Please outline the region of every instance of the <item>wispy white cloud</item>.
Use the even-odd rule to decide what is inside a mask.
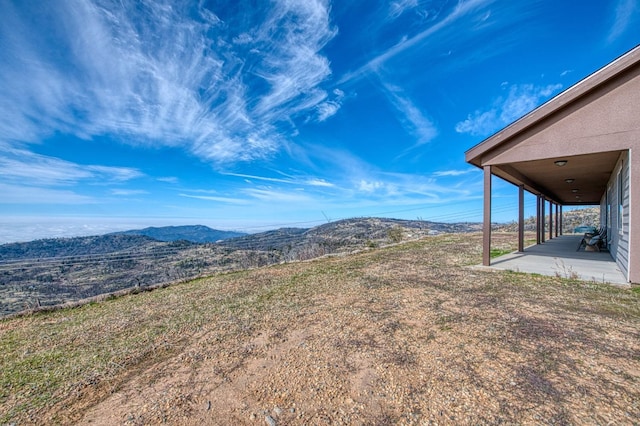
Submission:
[[[396,19],[409,10],[416,8],[419,4],[418,0],[398,0],[396,1],[392,1],[389,5],[389,10],[388,14],[391,19]]]
[[[485,136],[500,128],[502,124],[498,117],[498,112],[495,108],[487,111],[477,111],[469,115],[467,119],[456,124],[455,129],[457,133],[468,133],[475,136]]]
[[[327,100],[327,94],[321,86],[331,74],[329,60],[319,52],[337,32],[330,24],[328,3],[324,0],[276,0],[265,9],[244,10],[241,18],[253,24],[238,35],[228,30],[234,22],[224,22],[202,3],[198,6],[165,2],[107,1],[80,0],[70,3],[37,5],[41,13],[30,15],[28,8],[36,6],[25,3],[19,7],[4,4],[0,20],[0,33],[3,43],[0,60],[0,138],[11,141],[38,142],[57,131],[88,139],[103,135],[116,135],[127,143],[179,146],[206,160],[216,163],[244,161],[268,157],[279,150],[284,142],[278,126],[291,125],[296,117],[316,116],[327,119],[330,110],[318,114],[318,106]],[[29,29],[34,24],[43,30],[35,33]]]
[[[501,108],[500,119],[504,122],[508,123],[521,117],[534,109],[538,106],[545,100],[549,98],[556,93],[562,88],[562,84],[553,84],[545,86],[535,86],[531,84],[524,84],[526,85],[512,86],[506,99]]]
[[[438,135],[438,131],[435,125],[402,91],[399,87],[387,83],[383,85],[388,98],[393,106],[399,112],[401,121],[406,130],[417,139],[415,146],[420,146],[433,140]]]
[[[342,76],[339,82],[340,84],[359,79],[372,72],[377,72],[382,65],[389,60],[424,41],[429,37],[448,27],[464,16],[476,10],[493,2],[495,0],[460,0],[449,14],[439,21],[412,37],[403,39],[395,45],[370,60],[365,64],[359,68]]]
[[[255,33],[255,43],[258,50],[265,51],[265,47],[269,49],[255,72],[269,84],[269,89],[259,100],[255,108],[256,113],[273,121],[286,120],[293,114],[316,106],[326,98],[326,92],[317,86],[331,74],[328,58],[317,53],[337,32],[330,27],[328,3],[324,1],[284,0],[275,2],[265,22]]]
[[[316,106],[317,114],[316,121],[322,122],[326,120],[336,114],[341,107],[344,99],[345,95],[343,91],[339,89],[333,89],[333,98],[321,103]]]
[[[125,182],[145,175],[135,168],[94,165],[83,165],[63,160],[53,157],[36,154],[27,150],[12,147],[7,144],[0,144],[1,151],[0,156],[0,179],[6,182],[18,182],[29,185],[46,186],[73,185],[81,181],[93,183],[114,183]]]
[[[142,177],[144,174],[137,169],[128,167],[117,167],[109,166],[89,165],[85,168],[96,177],[106,177],[109,181],[116,182],[125,182],[137,178]]]
[[[187,198],[197,199],[207,201],[211,201],[228,204],[248,205],[250,204],[250,200],[242,198],[227,197],[210,195],[198,195],[181,193],[179,196]]]
[[[284,191],[276,189],[264,188],[247,188],[242,192],[253,199],[265,202],[274,203],[307,203],[313,200],[311,196],[299,191]]]
[[[67,185],[93,176],[88,170],[83,169],[72,163],[57,159],[38,156],[31,154],[31,162],[25,161],[25,158],[10,158],[6,156],[0,157],[0,177],[6,181],[21,181],[26,180],[33,184],[54,185]]]
[[[247,33],[241,33],[241,34],[233,38],[233,43],[243,45],[249,44],[250,43],[254,40],[252,36]]]
[[[323,179],[316,178],[312,178],[305,181],[305,184],[312,186],[319,187],[332,187],[336,186],[334,184]]]
[[[244,178],[250,180],[256,180],[272,182],[285,183],[289,184],[296,183],[292,179],[286,178],[277,178],[261,176],[229,172],[222,172],[223,175],[239,177]]]
[[[414,204],[421,204],[467,197],[471,195],[471,189],[467,187],[459,187],[441,184],[432,176],[408,173],[392,173],[377,171],[369,171],[353,179],[350,186],[346,185],[339,190],[343,192],[340,197],[344,199],[344,194],[351,192],[355,194],[354,198],[366,202],[377,203],[384,205],[404,206]]]
[[[416,174],[398,173],[385,173],[380,176],[390,183],[401,197],[415,201],[416,199],[430,201],[441,199],[445,199],[468,196],[470,193],[467,188],[458,188],[447,185],[440,184],[433,177]]]
[[[525,84],[521,85],[512,85],[506,97],[499,97],[492,102],[492,106],[486,111],[478,110],[473,113],[468,115],[467,119],[457,123],[454,129],[459,133],[468,133],[475,136],[484,136],[488,135],[520,118],[534,109],[551,96],[559,91],[563,86],[559,84],[555,84],[544,86],[536,86],[532,84]]]
[[[330,187],[334,186],[332,183],[320,178],[314,178],[295,176],[289,176],[282,178],[278,178],[254,175],[229,172],[222,172],[223,175],[239,177],[244,178],[250,182],[250,181],[254,180],[288,184],[293,185],[304,185],[320,187]]]
[[[433,173],[433,176],[438,177],[455,177],[464,175],[472,173],[478,173],[480,169],[472,168],[468,168],[470,169],[458,170],[449,170],[437,171]]]
[[[634,18],[640,9],[637,0],[618,0],[615,9],[613,22],[606,40],[610,43],[613,42],[617,39],[630,28]]]
[[[71,205],[96,203],[97,202],[94,198],[78,194],[74,191],[57,189],[45,188],[34,186],[15,184],[0,183],[0,192],[2,195],[0,198],[0,204],[32,204],[36,205],[61,204],[71,204]]]
[[[386,173],[350,153],[324,147],[313,148],[314,156],[311,161],[331,172],[332,180],[294,176],[270,177],[239,173],[225,173],[242,179],[236,182],[227,183],[224,188],[219,188],[215,191],[209,190],[190,191],[181,195],[216,202],[234,202],[237,197],[257,208],[292,208],[330,210],[348,208],[361,208],[374,213],[380,205],[404,206],[425,204],[456,199],[465,199],[472,194],[469,186],[458,187],[439,183],[435,177],[409,173]],[[472,172],[468,171],[444,171],[439,176],[453,176]]]
[[[358,190],[363,192],[370,193],[371,193],[386,186],[384,182],[378,181],[369,181],[362,179],[359,182],[358,186]]]
[[[179,180],[177,177],[170,176],[168,177],[158,177],[156,180],[167,183],[176,184],[180,181]]]
[[[323,188],[319,196],[339,200],[353,200],[354,205],[373,207],[383,204],[405,205],[414,203],[430,202],[438,198],[445,199],[452,197],[466,197],[470,195],[468,188],[456,188],[449,185],[440,185],[434,177],[411,173],[388,173],[347,151],[320,146],[312,146],[307,150],[313,153],[313,157],[309,160],[331,172],[331,187]],[[309,196],[313,195],[314,191],[308,190]]]
[[[337,113],[340,107],[340,103],[333,101],[329,101],[319,104],[317,107],[318,114],[317,115],[317,119],[320,123],[326,120]]]
[[[77,190],[71,190],[66,188],[86,184],[94,185],[123,184],[137,178],[144,177],[143,173],[133,168],[96,165],[83,165],[53,157],[37,154],[27,150],[11,146],[7,143],[0,143],[0,203],[9,204],[48,204],[65,205],[94,204],[99,201],[96,197],[79,194]],[[120,196],[139,195],[147,191],[113,189],[110,194]]]
[[[231,205],[245,206],[249,205],[253,208],[273,208],[277,206],[283,207],[292,205],[301,205],[313,203],[318,194],[310,194],[300,188],[282,187],[275,185],[265,185],[261,186],[249,185],[237,185],[230,187],[223,191],[213,190],[193,190],[179,194],[179,196],[189,198]],[[278,181],[269,180],[275,183],[281,183]]]
[[[145,190],[133,189],[113,189],[110,191],[112,195],[121,196],[127,196],[144,195],[149,193],[149,192]]]

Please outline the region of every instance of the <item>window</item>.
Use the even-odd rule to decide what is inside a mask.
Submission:
[[[606,193],[606,204],[605,219],[605,223],[607,231],[607,235],[612,236],[612,219],[611,215],[613,194],[613,188],[610,184]]]
[[[622,164],[617,176],[617,225],[619,233],[622,234],[623,232],[623,212],[624,190],[624,176],[623,172],[624,164]]]

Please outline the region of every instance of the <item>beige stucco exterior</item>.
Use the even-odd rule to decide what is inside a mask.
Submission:
[[[634,49],[562,93],[521,119],[467,151],[465,160],[485,170],[485,238],[483,263],[489,264],[488,249],[490,242],[490,215],[491,191],[487,176],[496,175],[534,194],[552,206],[614,204],[613,208],[624,213],[624,219],[610,236],[611,254],[632,283],[640,283],[640,45]],[[620,171],[624,188],[618,190]],[[559,160],[567,161],[565,166],[559,166],[554,163]],[[608,193],[614,188],[614,198]]]

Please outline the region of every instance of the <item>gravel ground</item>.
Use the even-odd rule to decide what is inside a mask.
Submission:
[[[186,302],[197,312],[207,312],[206,319],[175,334],[158,335],[154,345],[164,338],[165,348],[139,357],[99,379],[65,391],[51,404],[17,417],[20,422],[96,425],[145,425],[149,424],[210,425],[422,424],[640,424],[640,295],[635,291],[592,283],[514,273],[476,271],[466,267],[480,261],[480,235],[449,235],[338,257],[276,266],[221,276],[160,290],[151,300],[151,294],[130,296],[111,302],[117,307],[147,297],[149,309],[182,312]],[[37,316],[28,323],[67,320],[75,310]],[[15,319],[2,324],[4,331],[26,324],[27,319]],[[496,235],[496,246],[513,244],[513,235]],[[126,327],[107,331],[103,333],[126,333]],[[161,297],[163,305],[153,305]]]

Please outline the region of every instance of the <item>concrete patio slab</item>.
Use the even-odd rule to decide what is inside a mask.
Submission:
[[[629,285],[628,281],[611,256],[609,252],[588,252],[583,249],[576,251],[583,235],[564,235],[549,240],[544,243],[525,248],[524,252],[514,252],[491,260],[491,264],[488,268],[546,275],[555,276],[622,285]]]

